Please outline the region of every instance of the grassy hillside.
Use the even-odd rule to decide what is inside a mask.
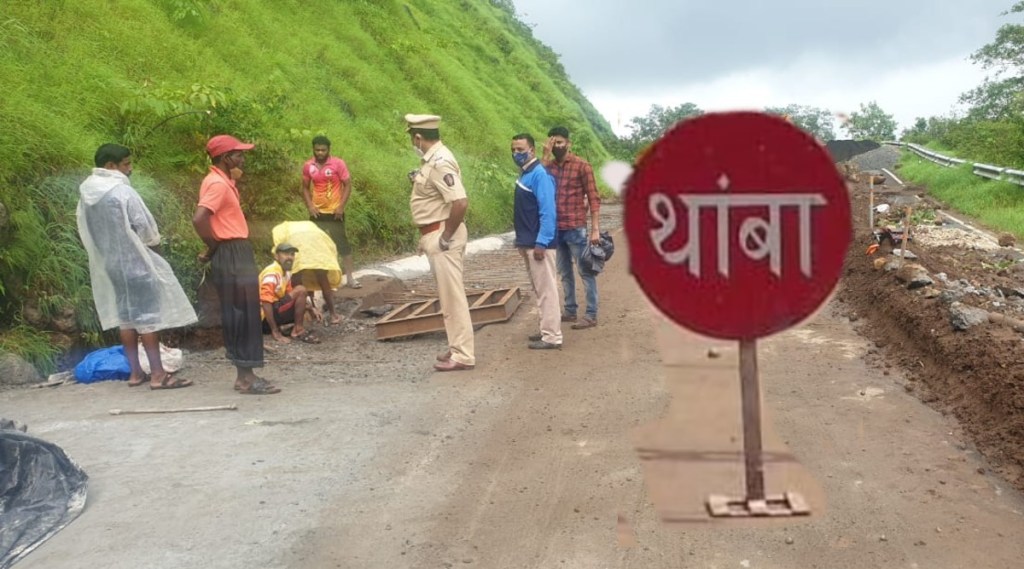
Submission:
[[[574,130],[575,149],[598,165],[609,157],[604,143],[615,139],[609,126],[568,79],[554,52],[534,39],[506,0],[354,0],[319,2],[243,0],[4,0],[0,28],[0,212],[0,322],[11,323],[0,332],[0,348],[28,355],[44,370],[51,369],[56,352],[73,344],[99,342],[84,254],[73,223],[78,183],[86,176],[95,147],[106,141],[122,142],[135,150],[135,182],[157,218],[166,239],[165,251],[187,291],[193,292],[201,276],[193,260],[201,245],[189,223],[206,161],[202,147],[209,136],[226,131],[258,144],[249,159],[243,199],[261,252],[269,248],[269,228],[283,220],[305,218],[299,191],[299,166],[310,154],[310,137],[325,133],[352,170],[354,197],[348,212],[349,230],[362,258],[408,249],[416,235],[408,219],[406,172],[418,165],[401,120],[405,112],[442,114],[442,136],[460,160],[471,201],[467,224],[475,235],[510,226],[512,164],[507,151],[511,134],[526,130],[542,136],[551,125],[565,124]]]

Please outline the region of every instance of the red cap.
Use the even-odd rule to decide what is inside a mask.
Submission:
[[[207,152],[212,159],[228,152],[239,150],[250,150],[254,148],[254,144],[245,143],[230,135],[218,135],[211,138],[206,145]]]

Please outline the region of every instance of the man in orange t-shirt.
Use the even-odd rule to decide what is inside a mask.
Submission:
[[[227,358],[236,366],[235,389],[245,394],[277,394],[280,389],[254,374],[253,369],[264,365],[261,308],[257,267],[245,217],[241,209],[238,190],[234,182],[241,177],[245,161],[244,151],[252,149],[254,145],[245,143],[230,135],[217,135],[210,139],[205,149],[213,162],[209,173],[203,180],[193,221],[194,228],[208,248],[199,255],[199,262],[211,262],[211,278],[220,298],[223,335]]]

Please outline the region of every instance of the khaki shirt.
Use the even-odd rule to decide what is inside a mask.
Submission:
[[[452,152],[439,141],[430,148],[422,158],[420,169],[412,173],[413,185],[410,200],[410,205],[413,221],[417,226],[424,226],[448,219],[451,208],[451,202],[467,197],[461,178],[460,168]]]

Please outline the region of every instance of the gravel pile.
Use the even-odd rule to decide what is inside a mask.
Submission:
[[[985,251],[993,251],[1001,248],[997,243],[978,234],[953,227],[936,227],[924,225],[914,228],[913,242],[914,238],[921,244],[928,247],[953,246],[968,249],[973,249]]]
[[[879,148],[854,156],[850,161],[855,164],[860,171],[878,171],[884,168],[891,171],[899,161],[901,156],[900,150],[896,147],[888,145],[884,145]]]

